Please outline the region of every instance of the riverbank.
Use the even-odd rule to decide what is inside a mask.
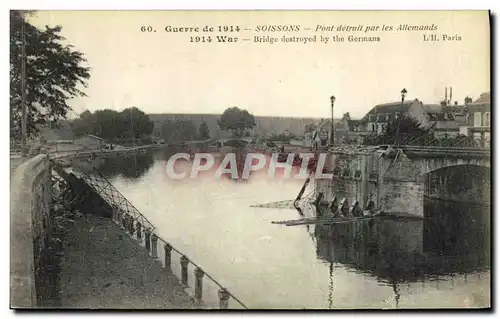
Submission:
[[[195,305],[191,298],[185,292],[175,276],[164,269],[159,261],[151,257],[145,249],[141,247],[110,219],[97,217],[92,215],[76,216],[68,229],[64,245],[59,284],[60,288],[60,307],[65,308],[104,309],[194,309]]]
[[[87,150],[80,150],[60,152],[52,152],[48,155],[53,159],[64,159],[66,160],[74,158],[80,158],[97,157],[95,156],[104,157],[117,155],[130,154],[142,154],[156,147],[154,145],[142,145],[144,146],[139,146],[127,148],[122,148],[110,150],[103,149]]]

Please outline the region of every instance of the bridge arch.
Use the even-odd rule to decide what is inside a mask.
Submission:
[[[426,175],[434,171],[447,168],[454,167],[458,168],[462,167],[471,166],[478,166],[490,169],[491,166],[489,157],[488,159],[480,157],[475,158],[445,157],[440,158],[436,158],[419,160],[418,163],[421,175]]]
[[[424,228],[423,247],[425,251],[433,251],[442,255],[453,255],[465,253],[476,256],[483,256],[489,249],[489,242],[491,210],[491,170],[490,166],[467,163],[458,165],[444,166],[431,171],[424,175],[423,224]]]
[[[463,163],[465,164],[442,166],[430,171],[423,175],[424,183],[424,197],[432,199],[450,200],[458,202],[462,202],[486,204],[490,204],[491,180],[491,170],[490,166],[484,165],[479,165],[475,163]]]

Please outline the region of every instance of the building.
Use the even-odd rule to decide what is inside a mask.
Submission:
[[[304,133],[304,140],[303,145],[307,147],[311,147],[316,144],[322,146],[326,146],[330,144],[331,138],[331,131],[332,123],[330,119],[322,119],[320,123],[310,122],[305,124],[303,130],[307,132]],[[339,125],[341,125],[341,120],[337,119],[334,119],[335,133],[334,138],[336,144],[340,143],[340,138],[338,134],[341,134],[339,129]],[[313,131],[308,131],[307,126],[312,126],[312,128],[308,128]]]
[[[460,132],[460,128],[464,123],[464,117],[463,108],[457,105],[452,106],[441,104],[424,104],[423,107],[425,113],[427,128],[431,130],[436,138],[450,137],[454,137],[458,136]]]
[[[367,135],[364,126],[361,121],[362,120],[351,119],[347,112],[336,126],[335,135],[336,133],[336,140],[338,140],[340,144],[361,144],[363,140],[363,136]]]
[[[463,123],[460,127],[460,134],[463,135],[471,136],[480,141],[482,145],[489,146],[491,138],[491,111],[490,92],[484,93],[475,101],[471,103],[467,103],[462,106],[463,112],[465,115]]]
[[[426,111],[425,111],[423,103],[417,99],[408,101],[379,104],[375,106],[358,122],[356,124],[357,130],[371,133],[380,134],[384,133],[389,123],[402,115],[405,116],[409,116],[414,118],[421,123],[422,126],[430,128],[429,117]]]
[[[74,141],[74,144],[79,146],[83,149],[100,149],[104,147],[105,143],[103,139],[97,136],[93,135],[87,135],[79,138]]]
[[[401,115],[410,117],[419,122],[421,127],[428,129],[433,132],[434,136],[438,138],[449,137],[456,137],[460,135],[472,136],[482,143],[482,145],[489,145],[491,124],[491,113],[490,92],[481,94],[480,98],[474,101],[469,97],[465,98],[464,104],[459,106],[457,101],[451,106],[447,98],[440,104],[424,104],[418,100],[380,104],[375,106],[359,121],[345,119],[344,125],[348,131],[359,132],[360,135],[375,134],[383,134],[390,122],[396,119]]]

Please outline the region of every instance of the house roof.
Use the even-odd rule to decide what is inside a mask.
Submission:
[[[374,114],[383,113],[390,113],[388,114],[399,112],[403,113],[408,111],[413,103],[419,100],[410,100],[406,101],[402,102],[404,103],[398,102],[394,102],[379,104],[374,106],[360,121],[364,122],[368,120],[370,115]]]
[[[473,104],[480,103],[491,103],[491,99],[490,92],[484,92],[486,93],[482,93],[479,98],[475,101],[474,100]]]
[[[444,107],[439,104],[425,104],[424,103],[423,108],[426,113],[441,113],[445,112],[444,109]]]
[[[403,103],[399,102],[386,103],[377,105],[371,110],[375,113],[390,113],[401,112],[405,112],[410,108],[414,101],[404,101]]]
[[[467,110],[467,112],[487,112],[491,111],[491,104],[489,103],[471,103],[473,104],[468,104],[465,106]]]

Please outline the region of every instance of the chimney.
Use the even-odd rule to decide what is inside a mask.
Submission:
[[[448,102],[448,96],[447,91],[448,93],[447,89],[449,88],[445,87],[445,99],[444,100],[446,105]]]
[[[454,104],[456,107],[458,105],[458,101],[455,101]]]
[[[452,101],[452,87],[450,87],[450,96],[449,101]]]

